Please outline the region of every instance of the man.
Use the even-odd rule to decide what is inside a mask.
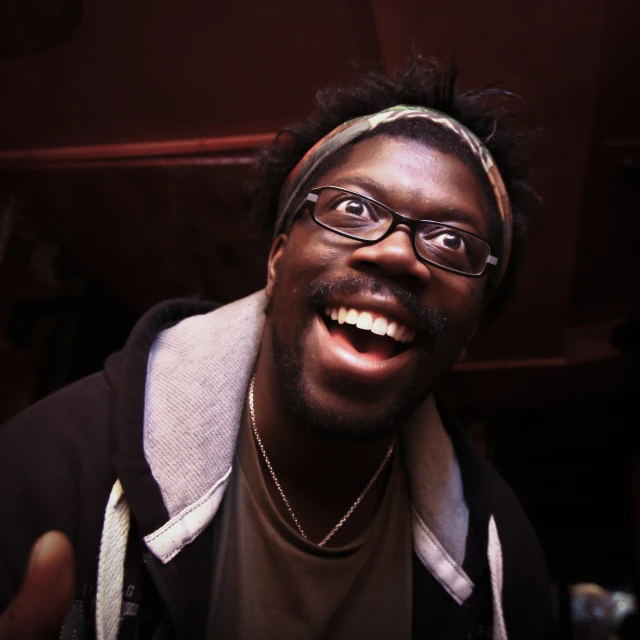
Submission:
[[[0,531],[0,607],[13,603],[0,623],[0,637],[39,637],[65,617],[60,637],[137,638],[540,638],[547,629],[549,596],[544,560],[533,532],[511,492],[453,424],[440,415],[431,390],[462,356],[483,315],[500,302],[514,269],[514,238],[519,239],[527,190],[514,136],[502,111],[491,110],[482,103],[495,92],[461,94],[455,91],[455,69],[445,72],[416,56],[395,77],[369,71],[355,84],[319,94],[316,111],[301,124],[286,131],[260,155],[256,207],[273,232],[266,290],[224,307],[185,301],[158,306],[140,321],[122,352],[108,359],[105,370],[53,395],[14,420],[1,432],[3,526]],[[38,542],[29,560],[29,549],[39,535],[58,529]]]

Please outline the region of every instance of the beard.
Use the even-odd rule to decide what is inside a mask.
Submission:
[[[357,440],[375,440],[399,429],[426,398],[431,390],[426,385],[418,367],[411,378],[411,382],[399,397],[391,398],[384,410],[371,411],[366,415],[352,415],[333,406],[328,406],[315,400],[312,389],[305,388],[304,370],[303,337],[318,311],[324,309],[334,296],[346,296],[361,293],[382,294],[399,302],[417,319],[416,333],[421,339],[411,347],[421,352],[417,362],[425,362],[445,333],[446,319],[438,310],[426,306],[419,296],[399,285],[364,275],[353,275],[339,280],[322,279],[309,282],[300,292],[299,302],[305,313],[293,335],[285,339],[277,319],[277,315],[290,312],[284,304],[279,281],[275,283],[272,297],[265,312],[272,318],[272,346],[278,387],[283,404],[303,428],[330,439]],[[342,397],[349,398],[360,392],[352,380],[334,380]]]

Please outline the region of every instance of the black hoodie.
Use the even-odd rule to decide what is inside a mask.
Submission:
[[[134,638],[158,637],[205,638],[212,572],[213,523],[230,474],[239,419],[262,332],[264,297],[262,292],[212,312],[214,305],[188,301],[169,302],[149,311],[134,329],[124,349],[107,360],[105,369],[44,399],[5,425],[0,432],[0,610],[4,609],[19,587],[31,545],[42,533],[56,528],[68,535],[76,551],[77,596],[62,631],[62,638]],[[514,495],[458,428],[441,420],[432,398],[415,415],[403,436],[414,514],[413,637],[510,640],[546,637],[549,629],[549,588],[544,558],[536,538]]]

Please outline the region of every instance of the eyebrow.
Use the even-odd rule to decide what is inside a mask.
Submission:
[[[386,189],[383,183],[373,178],[366,176],[356,174],[339,178],[334,181],[334,186],[351,189],[354,187],[363,189],[368,192],[364,194],[374,198],[386,206],[385,197]],[[478,230],[478,219],[466,211],[458,208],[445,205],[441,205],[437,210],[438,214],[437,218],[444,218],[447,220],[464,223]],[[433,222],[442,222],[442,220],[437,219]]]

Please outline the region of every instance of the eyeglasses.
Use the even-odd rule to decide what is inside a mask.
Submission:
[[[477,235],[447,224],[426,220],[418,220],[401,215],[387,206],[367,196],[340,187],[323,186],[312,189],[305,202],[313,220],[319,225],[342,236],[371,244],[377,243],[391,234],[399,224],[403,224],[410,228],[415,253],[422,261],[448,271],[470,277],[480,277],[488,265],[496,266],[498,261],[489,244]]]

